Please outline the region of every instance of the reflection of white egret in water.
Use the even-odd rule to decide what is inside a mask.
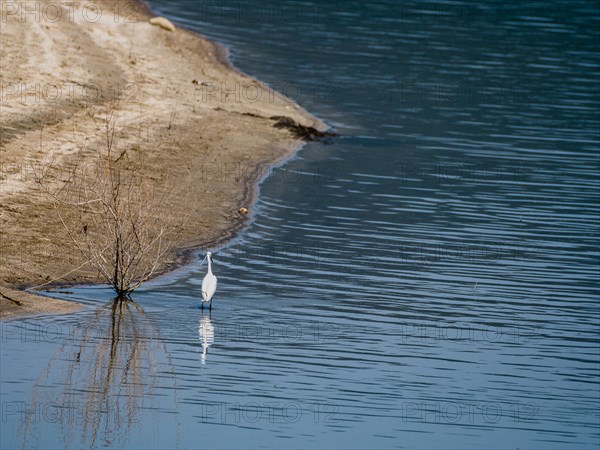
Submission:
[[[208,349],[214,342],[214,327],[210,319],[210,315],[205,315],[203,314],[200,320],[199,327],[199,337],[202,348],[201,363],[205,365]]]

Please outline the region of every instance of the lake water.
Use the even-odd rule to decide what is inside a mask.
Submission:
[[[214,250],[219,286],[211,315],[200,310],[200,285],[205,269],[197,263],[147,285],[134,296],[136,304],[113,306],[109,290],[99,287],[81,288],[63,296],[86,303],[82,313],[2,323],[1,370],[2,448],[117,448],[324,448],[594,448],[600,444],[599,244],[600,12],[592,2],[433,2],[361,1],[205,2],[151,1],[156,11],[229,46],[234,64],[301,103],[341,133],[332,145],[310,144],[263,182],[250,227],[230,245]]]

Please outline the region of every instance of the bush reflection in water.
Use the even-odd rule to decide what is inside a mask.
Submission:
[[[80,336],[68,338],[50,361],[47,367],[38,380],[34,389],[31,403],[20,413],[23,417],[23,448],[36,447],[43,443],[43,434],[37,431],[35,427],[46,428],[40,422],[54,422],[62,433],[61,439],[65,446],[80,445],[91,448],[110,446],[123,447],[134,430],[148,414],[156,421],[156,406],[158,378],[170,378],[174,388],[175,382],[173,370],[161,371],[161,365],[167,364],[168,369],[172,369],[169,356],[157,325],[136,302],[115,299],[94,311],[83,323]],[[176,411],[175,389],[170,389],[172,405],[171,411]],[[29,442],[33,438],[42,442]]]

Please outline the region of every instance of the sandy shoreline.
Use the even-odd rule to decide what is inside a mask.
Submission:
[[[242,206],[251,210],[256,197],[257,183],[270,167],[290,157],[303,141],[287,127],[275,127],[285,116],[292,123],[323,130],[325,125],[289,100],[230,66],[223,48],[187,30],[177,29],[173,32],[148,23],[149,12],[137,3],[101,1],[89,4],[72,3],[59,12],[55,2],[40,1],[38,14],[3,8],[0,32],[0,238],[0,293],[0,319],[39,312],[68,312],[70,303],[13,290],[35,286],[53,286],[99,282],[97,275],[84,266],[76,271],[84,262],[71,245],[51,203],[35,183],[34,175],[49,164],[69,170],[79,149],[102,145],[103,135],[98,124],[108,104],[116,102],[116,147],[141,152],[145,162],[145,175],[181,192],[163,206],[169,214],[190,214],[174,242],[174,250],[159,272],[163,273],[188,261],[195,250],[216,246],[230,240],[250,219],[238,212]],[[25,308],[6,297],[28,304]]]

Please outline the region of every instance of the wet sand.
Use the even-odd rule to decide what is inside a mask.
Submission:
[[[0,35],[0,161],[0,293],[0,315],[1,319],[26,314],[71,311],[63,302],[13,290],[34,287],[47,288],[66,285],[99,282],[98,275],[89,269],[71,244],[51,202],[35,182],[35,174],[48,165],[69,170],[81,148],[101,145],[105,138],[99,123],[109,104],[116,104],[115,140],[117,148],[132,148],[144,155],[144,175],[180,192],[164,204],[164,213],[173,216],[188,215],[173,243],[173,250],[160,268],[160,274],[190,261],[194,251],[219,245],[229,240],[252,219],[252,206],[256,198],[258,180],[274,165],[291,156],[303,142],[297,134],[280,124],[282,116],[301,126],[324,130],[325,125],[289,100],[230,66],[225,49],[185,29],[170,31],[147,22],[153,15],[136,3],[101,1],[64,7],[59,16],[56,2],[40,2],[39,14],[26,14],[17,9],[2,9]],[[19,305],[4,296],[15,298],[28,306]],[[250,215],[240,214],[240,208],[250,209]]]

